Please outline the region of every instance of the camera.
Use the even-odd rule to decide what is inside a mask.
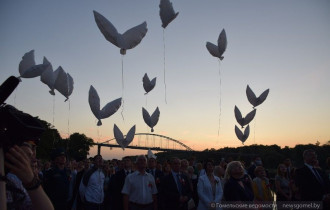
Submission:
[[[24,142],[30,140],[37,142],[45,129],[39,121],[35,118],[28,114],[23,112],[8,104],[5,104],[5,101],[15,89],[19,83],[19,79],[11,75],[0,87],[0,147],[6,151],[15,144],[20,145]]]

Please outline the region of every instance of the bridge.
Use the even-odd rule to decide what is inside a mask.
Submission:
[[[156,151],[194,151],[193,149],[179,141],[169,137],[162,135],[150,133],[137,133],[136,132],[135,137],[131,143],[125,148],[131,149],[148,150],[148,149]],[[95,143],[93,144],[98,146],[98,154],[102,153],[101,152],[101,147],[107,147],[114,148],[118,147],[121,148],[121,146],[116,143],[115,138],[114,138],[101,143]]]

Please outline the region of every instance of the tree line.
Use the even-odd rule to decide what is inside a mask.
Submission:
[[[226,147],[217,149],[213,148],[202,151],[192,151],[178,152],[174,151],[157,153],[157,160],[161,162],[168,160],[172,157],[177,157],[181,159],[189,159],[193,156],[197,162],[202,162],[207,159],[213,159],[217,165],[222,159],[226,161],[233,160],[239,160],[245,162],[246,166],[249,166],[250,162],[257,156],[261,157],[264,167],[270,169],[276,169],[279,163],[282,163],[285,158],[290,158],[295,167],[299,167],[303,165],[303,159],[302,155],[304,150],[309,149],[315,150],[318,156],[319,164],[322,168],[326,168],[326,160],[330,155],[330,141],[322,145],[318,142],[314,144],[309,144],[305,145],[299,144],[292,148],[287,146],[283,148],[277,145],[255,145],[236,147]],[[90,149],[94,143],[93,139],[88,137],[84,134],[76,133],[71,134],[68,138],[62,138],[56,128],[51,124],[43,120],[37,118],[44,127],[45,131],[41,137],[37,149],[37,159],[47,160],[51,159],[51,155],[54,148],[60,147],[65,149],[68,157],[77,160],[82,160],[88,157]]]
[[[69,159],[81,160],[86,159],[89,154],[90,149],[93,145],[94,142],[92,138],[87,137],[85,134],[75,133],[71,134],[68,138],[62,138],[59,133],[57,129],[51,124],[43,120],[38,119],[45,129],[45,131],[42,135],[38,144],[37,151],[37,158],[43,160],[50,160],[52,152],[53,152],[54,148],[64,148]]]

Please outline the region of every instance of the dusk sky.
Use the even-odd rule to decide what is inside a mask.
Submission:
[[[134,124],[138,133],[150,133],[150,128],[144,123],[142,115],[142,106],[152,113],[158,105],[160,112],[160,117],[154,133],[164,135],[178,140],[196,150],[203,150],[208,148],[235,147],[243,145],[235,135],[234,128],[237,123],[234,114],[235,105],[239,108],[244,116],[252,110],[252,105],[248,102],[245,91],[248,84],[257,96],[269,88],[270,92],[265,102],[257,107],[256,117],[250,124],[250,135],[244,145],[258,144],[288,146],[319,142],[323,144],[330,140],[330,0],[294,0],[290,1],[238,0],[231,1],[213,0],[172,0],[174,8],[180,15],[165,28],[165,60],[167,105],[165,101],[164,74],[164,50],[163,31],[159,14],[159,0],[151,0],[63,1],[20,0],[14,1],[0,0],[0,83],[11,75],[19,76],[18,66],[24,53],[34,49],[36,64],[41,63],[45,55],[56,70],[59,65],[74,78],[74,89],[69,101],[64,102],[65,97],[57,91],[55,97],[49,94],[49,88],[37,78],[24,79],[6,102],[25,112],[54,124],[64,138],[75,132],[83,133],[98,143],[113,138],[113,127],[115,123],[125,135]],[[122,33],[146,20],[148,32],[140,44],[123,55],[124,72],[124,89],[122,89],[122,57],[118,48],[106,40],[96,25],[93,14],[93,10],[102,14]],[[101,106],[124,95],[124,107],[107,119],[102,120],[103,126],[96,126],[97,121],[90,109],[88,102],[88,92],[91,84],[97,90],[101,100]],[[215,44],[223,27],[226,31],[228,44],[222,61],[210,55],[205,46],[207,41]],[[102,148],[102,154],[107,158],[118,158],[128,155],[147,153],[147,151],[139,151]],[[158,77],[156,86],[146,97],[141,80],[146,72],[150,78]],[[220,96],[221,100],[220,133],[218,136]],[[219,80],[219,66],[221,71],[221,95]],[[96,148],[91,149],[91,155],[95,155]]]

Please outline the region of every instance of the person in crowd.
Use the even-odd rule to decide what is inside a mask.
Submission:
[[[292,172],[293,168],[292,165],[291,160],[290,158],[286,158],[283,162],[284,166],[285,166],[287,171],[286,174],[287,177],[290,181],[292,178]]]
[[[192,166],[188,166],[187,170],[188,172],[188,179],[192,180],[191,181],[192,197],[193,200],[195,204],[195,206],[198,206],[198,199],[199,201],[197,189],[198,178],[196,174],[193,172],[195,171],[193,167]]]
[[[73,192],[72,196],[73,198],[70,203],[69,205],[69,209],[74,209],[72,210],[78,209],[78,210],[83,208],[82,206],[82,202],[78,192],[79,192],[79,188],[82,178],[84,174],[89,168],[88,167],[86,171],[85,168],[85,161],[79,161],[78,163],[77,161],[77,166],[76,170],[77,170],[76,178],[74,183]]]
[[[251,177],[252,181],[255,177],[254,171],[257,166],[261,166],[263,165],[262,162],[261,157],[257,156],[257,158],[256,156],[248,169],[248,175]]]
[[[110,193],[110,188],[109,190],[110,182],[111,178],[114,176],[114,172],[115,172],[113,165],[108,162],[106,162],[105,166],[104,164],[104,169],[103,169],[105,174],[104,189],[105,196],[104,199],[104,209],[106,210],[110,210],[111,206],[112,199]]]
[[[123,198],[124,210],[157,210],[157,190],[154,177],[149,173],[146,172],[147,160],[144,155],[137,156],[136,165],[136,171],[130,174],[126,177],[124,185],[122,190]]]
[[[121,162],[123,163],[123,167],[120,171],[116,172],[114,176],[110,179],[109,188],[108,186],[109,194],[109,195],[111,199],[111,209],[118,210],[123,210],[123,196],[121,192],[125,182],[125,179],[127,175],[132,173],[132,162],[130,158],[128,157],[124,157]]]
[[[170,174],[171,170],[171,166],[170,165],[166,160],[163,165],[163,173],[165,177],[167,175]]]
[[[187,177],[188,173],[187,169],[189,165],[189,164],[187,160],[186,159],[182,159],[181,162],[181,168],[180,169],[181,173],[185,174]]]
[[[195,160],[197,159],[193,156],[188,159],[189,163],[189,166],[193,167],[195,170]]]
[[[330,182],[330,157],[327,157],[326,161],[327,171],[327,175]]]
[[[257,166],[255,170],[255,177],[252,182],[252,187],[254,195],[255,200],[258,201],[273,201],[273,198],[270,186],[269,180],[266,176],[266,174],[265,169],[261,166]]]
[[[292,199],[292,192],[290,184],[290,180],[288,179],[287,172],[288,171],[285,164],[279,164],[277,170],[277,174],[275,177],[275,182],[276,196],[276,200],[279,201],[291,201]]]
[[[219,164],[219,166],[221,166],[225,171],[227,166],[227,161],[226,163],[225,158],[221,158],[221,160]]]
[[[162,209],[167,210],[184,210],[188,209],[188,201],[192,198],[192,194],[190,186],[188,180],[187,176],[186,176],[180,172],[181,165],[180,160],[179,158],[172,158],[171,163],[171,172],[162,179],[161,185],[160,189],[161,189],[160,195],[162,200]]]
[[[80,184],[79,190],[81,198],[82,199],[85,210],[98,210],[103,209],[104,193],[103,189],[105,176],[102,169],[103,165],[103,160],[101,155],[96,155],[95,157],[94,155],[93,167],[87,171],[84,175]]]
[[[162,164],[158,162],[157,161],[156,169],[160,171],[163,171],[162,166]]]
[[[219,177],[219,178],[221,182],[222,187],[224,187],[224,180],[225,170],[219,165],[218,165],[214,167],[214,175],[218,177]]]
[[[225,173],[225,178],[224,193],[224,197],[226,201],[235,201],[239,202],[252,201],[254,200],[254,197],[252,189],[250,182],[243,181],[242,179],[244,176],[244,169],[242,165],[239,161],[231,161],[227,166]]]
[[[51,154],[54,166],[48,172],[44,174],[44,187],[46,192],[53,204],[55,209],[58,210],[62,210],[67,208],[68,207],[69,195],[70,177],[71,173],[66,167],[65,169],[66,159],[66,155],[63,148],[58,148],[54,150],[53,150],[52,154]]]
[[[27,209],[44,210],[53,210],[54,208],[50,200],[46,194],[41,186],[41,182],[38,177],[33,171],[31,165],[35,158],[35,154],[32,150],[31,147],[24,143],[20,147],[16,145],[9,149],[9,151],[5,154],[6,160],[4,164],[6,168],[9,172],[6,176],[6,185],[7,205],[7,209],[18,209],[23,210]]]
[[[203,168],[203,164],[199,162],[196,164],[196,172],[198,176],[199,177],[205,174],[205,170]]]
[[[148,164],[148,169],[146,171],[152,175],[154,177],[157,188],[158,190],[160,186],[160,184],[161,179],[164,175],[163,172],[159,170],[156,168],[157,162],[155,158],[151,157],[150,159],[149,157]]]
[[[317,161],[317,156],[314,150],[308,149],[303,152],[304,166],[296,170],[295,175],[295,183],[299,190],[301,194],[301,201],[320,201],[324,200],[328,204],[330,200],[330,184],[328,179],[323,171],[319,169],[313,168]]]
[[[199,177],[197,188],[199,199],[198,207],[197,210],[201,210],[208,209],[211,207],[211,203],[220,203],[222,199],[223,195],[223,191],[221,183],[220,178],[214,175],[214,163],[212,160],[208,160],[204,162],[204,168],[206,172],[206,174]],[[219,209],[221,208],[216,208]]]

